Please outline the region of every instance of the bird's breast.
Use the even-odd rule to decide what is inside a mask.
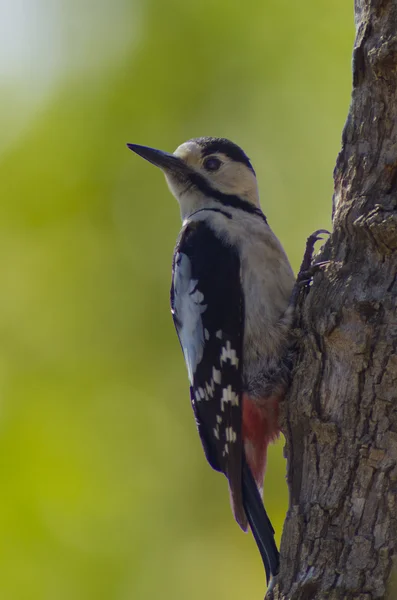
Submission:
[[[274,368],[281,355],[285,350],[286,334],[290,322],[285,317],[294,283],[294,276],[288,259],[279,241],[270,229],[270,228],[254,231],[243,239],[240,248],[241,280],[244,293],[244,328],[243,359],[245,379],[257,378],[259,372]]]

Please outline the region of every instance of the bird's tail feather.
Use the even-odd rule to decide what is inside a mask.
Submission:
[[[266,511],[253,476],[249,467],[245,459],[243,459],[243,503],[250,527],[261,555],[264,565],[268,584],[272,577],[273,577],[279,572],[279,554],[274,537],[274,530]]]

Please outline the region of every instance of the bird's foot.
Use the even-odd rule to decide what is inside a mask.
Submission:
[[[321,229],[316,231],[307,238],[306,247],[304,255],[298,275],[291,295],[290,306],[295,308],[297,303],[300,291],[303,286],[307,286],[315,273],[327,265],[330,261],[322,261],[312,265],[312,261],[315,243],[322,239],[321,234],[330,235],[330,232],[324,229]]]
[[[310,272],[315,243],[318,241],[324,239],[320,236],[323,234],[330,235],[330,232],[324,229],[319,229],[312,234],[307,238],[306,247],[304,255],[298,275],[297,280],[302,279],[302,275]]]

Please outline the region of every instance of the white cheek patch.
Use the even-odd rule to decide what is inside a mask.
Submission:
[[[201,316],[208,306],[204,302],[204,296],[197,287],[198,281],[191,278],[191,262],[188,256],[179,252],[176,263],[174,282],[174,305],[176,314],[180,325],[178,331],[188,372],[190,382],[193,386],[193,377],[198,365],[202,359],[203,355],[205,340],[205,333]],[[204,391],[200,395],[202,400],[204,396]]]

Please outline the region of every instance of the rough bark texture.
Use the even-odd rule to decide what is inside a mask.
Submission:
[[[290,503],[281,545],[281,570],[275,587],[267,597],[276,600],[336,600],[388,598],[397,600],[397,588],[391,591],[391,575],[397,543],[397,0],[356,0],[355,10],[357,31],[353,57],[353,86],[352,101],[335,170],[334,231],[317,260],[330,260],[328,266],[315,276],[309,293],[302,293],[298,323],[299,347],[293,384],[284,408],[284,431],[287,441],[288,476]]]

